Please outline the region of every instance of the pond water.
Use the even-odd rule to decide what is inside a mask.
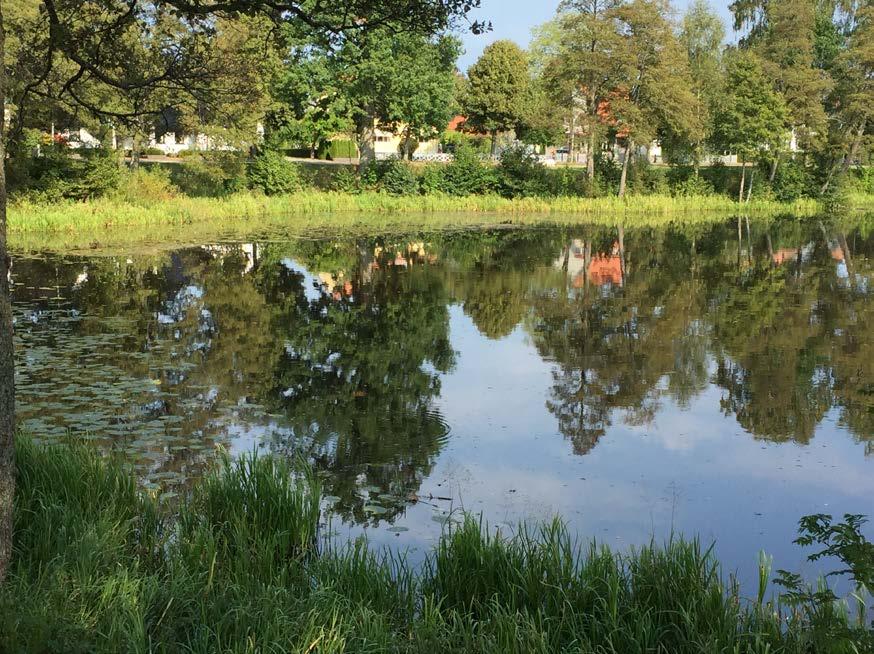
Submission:
[[[123,453],[137,468],[145,486],[170,499],[195,482],[220,445],[236,453],[257,449],[307,458],[322,475],[330,524],[340,539],[363,534],[421,557],[463,506],[498,529],[559,514],[577,534],[622,548],[679,533],[700,536],[741,579],[753,577],[759,549],[774,555],[776,566],[813,573],[793,541],[798,518],[810,513],[870,513],[874,484],[874,238],[812,221],[742,226],[731,222],[685,229],[624,229],[604,227],[479,231],[333,240],[257,240],[133,254],[46,254],[19,258],[13,271],[20,424],[40,440],[63,439],[70,433]]]

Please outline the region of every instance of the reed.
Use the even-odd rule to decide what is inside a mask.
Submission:
[[[607,218],[668,216],[694,219],[702,215],[731,215],[741,211],[748,215],[765,216],[786,212],[805,217],[814,214],[821,208],[813,199],[784,203],[761,200],[741,206],[729,198],[721,196],[682,197],[644,196],[589,198],[572,197],[507,199],[492,195],[461,197],[431,195],[398,197],[374,192],[355,194],[314,191],[303,191],[291,195],[270,197],[247,192],[220,198],[199,198],[175,196],[147,203],[105,198],[82,202],[65,201],[54,204],[36,204],[26,201],[13,202],[9,208],[8,228],[13,240],[20,234],[55,232],[91,232],[96,234],[116,228],[174,226],[205,222],[221,227],[269,217],[281,219],[293,228],[329,228],[361,223],[363,215],[367,221],[383,222],[392,217],[415,225],[420,222],[451,224],[458,221],[458,214],[469,214],[464,220],[496,224],[509,218],[523,222]]]
[[[581,546],[559,521],[502,534],[470,518],[442,538],[421,569],[412,571],[402,557],[374,551],[361,541],[340,548],[318,547],[318,483],[304,467],[253,455],[234,461],[223,455],[214,470],[173,510],[140,491],[123,465],[76,444],[44,448],[23,437],[18,442],[19,487],[15,507],[14,559],[8,580],[0,588],[0,651],[7,652],[495,652],[681,653],[720,652],[868,652],[872,634],[836,610],[828,622],[782,617],[806,615],[801,608],[741,598],[736,585],[726,584],[712,552],[693,541],[674,540],[622,554],[594,545]]]

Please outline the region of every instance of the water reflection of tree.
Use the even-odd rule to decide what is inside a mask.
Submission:
[[[288,298],[279,313],[275,336],[284,340],[284,351],[273,372],[274,388],[269,397],[274,407],[286,414],[293,436],[277,446],[302,453],[316,461],[318,469],[325,472],[326,492],[340,497],[339,512],[360,521],[367,519],[364,508],[372,491],[403,498],[417,491],[443,444],[447,427],[433,404],[440,392],[440,374],[449,371],[455,360],[449,340],[447,299],[440,278],[410,259],[408,269],[397,265],[396,248],[383,248],[381,256],[368,254],[368,266],[343,264],[342,281],[331,271],[343,293],[324,286],[315,297]],[[382,246],[370,243],[355,249],[370,254]]]
[[[185,437],[144,445],[150,474],[196,474],[208,458],[204,451],[185,449],[187,443],[213,444],[228,439],[234,423],[276,433],[275,447],[308,455],[326,475],[326,492],[341,497],[340,509],[349,519],[366,520],[365,505],[384,492],[399,498],[416,491],[442,448],[446,429],[436,407],[441,377],[455,362],[449,339],[449,305],[460,304],[486,338],[504,338],[521,323],[541,356],[555,367],[548,408],[578,454],[589,452],[615,421],[647,425],[666,400],[687,408],[710,383],[723,388],[722,410],[757,438],[807,443],[829,410],[859,439],[869,443],[874,433],[874,309],[869,239],[844,235],[830,226],[794,222],[752,226],[750,235],[742,231],[739,259],[736,224],[685,230],[626,230],[621,254],[617,230],[602,228],[298,242],[286,245],[198,248],[132,260],[117,257],[21,262],[17,275],[41,280],[17,289],[18,298],[41,307],[36,287],[56,284],[67,302],[92,317],[70,327],[83,336],[114,330],[124,334],[123,348],[103,355],[128,376],[160,381],[161,417],[178,416]]]
[[[681,235],[644,231],[628,235],[620,243],[617,232],[611,245],[605,248],[603,233],[582,238],[563,249],[563,256],[582,256],[584,260],[580,273],[565,264],[569,273],[565,288],[558,293],[543,293],[537,300],[529,330],[541,356],[556,362],[552,393],[546,407],[557,417],[560,431],[573,442],[575,453],[584,454],[591,450],[606,431],[618,411],[628,423],[647,424],[658,410],[661,395],[669,391],[683,403],[706,385],[706,333],[696,321],[699,297],[697,278],[679,275],[678,270],[689,270],[690,246]],[[620,277],[603,273],[615,258]],[[666,391],[662,380],[669,379]]]

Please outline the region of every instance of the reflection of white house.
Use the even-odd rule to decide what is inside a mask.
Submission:
[[[207,252],[215,258],[220,260],[229,255],[238,256],[242,256],[246,262],[241,274],[245,275],[254,270],[258,257],[257,244],[252,243],[238,245],[213,245],[201,246],[201,250]]]

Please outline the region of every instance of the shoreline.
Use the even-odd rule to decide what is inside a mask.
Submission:
[[[358,194],[307,191],[283,196],[268,196],[244,192],[221,198],[197,198],[178,196],[148,202],[106,198],[81,202],[67,201],[49,205],[15,201],[9,205],[8,230],[9,248],[15,252],[45,250],[90,250],[108,246],[140,245],[238,239],[255,235],[282,238],[428,230],[479,229],[590,224],[623,224],[629,228],[708,224],[740,215],[758,219],[768,219],[786,215],[804,219],[822,214],[823,206],[816,200],[802,200],[790,203],[755,200],[741,207],[733,200],[723,196],[678,197],[662,196],[641,196],[594,198],[577,197],[508,199],[497,196],[394,196],[374,192]],[[845,212],[851,216],[874,214],[874,196],[856,195],[851,198],[857,208]]]

